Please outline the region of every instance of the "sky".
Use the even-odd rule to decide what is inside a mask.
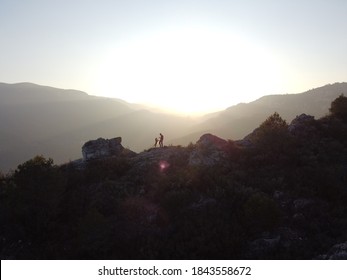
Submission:
[[[343,0],[199,0],[55,0],[0,0],[0,82],[10,83],[29,82],[61,88],[82,90],[89,94],[119,98],[129,102],[146,104],[189,115],[217,111],[242,102],[250,102],[264,95],[275,94],[298,93],[330,83],[347,81],[347,1]]]

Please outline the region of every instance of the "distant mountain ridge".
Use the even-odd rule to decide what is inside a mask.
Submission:
[[[85,141],[101,137],[105,138],[122,137],[124,146],[138,152],[151,147],[154,143],[154,138],[161,132],[165,135],[164,144],[185,145],[197,141],[203,133],[212,133],[226,139],[241,139],[252,131],[271,114],[276,111],[289,122],[297,115],[304,113],[312,115],[317,118],[327,114],[331,102],[341,94],[347,94],[347,83],[339,83],[331,84],[299,94],[273,95],[265,96],[247,104],[240,104],[230,107],[223,111],[208,115],[198,121],[185,117],[155,112],[142,106],[128,103],[123,100],[93,96],[81,91],[60,89],[28,83],[10,84],[0,83],[0,170],[6,171],[31,158],[38,154],[53,158],[56,163],[61,163],[81,157],[81,147]]]
[[[42,154],[48,157],[52,157],[56,162],[61,163],[81,157],[81,147],[86,141],[100,137],[111,138],[117,135],[122,135],[125,145],[139,151],[152,146],[155,138],[162,131],[169,140],[170,135],[184,135],[192,124],[189,119],[170,115],[156,113],[146,110],[144,106],[128,103],[122,100],[102,97],[92,96],[80,91],[59,89],[27,83],[13,84],[0,83],[0,170],[7,170],[15,167],[20,163],[38,154]]]
[[[1,105],[5,105],[24,104],[40,102],[41,103],[59,101],[65,101],[82,100],[90,98],[87,93],[81,91],[75,90],[59,89],[47,86],[42,86],[31,83],[22,83],[12,84],[0,83],[0,90]],[[28,95],[29,98],[23,99],[24,95]]]
[[[276,111],[285,119],[289,122],[302,112],[313,116],[317,118],[321,117],[329,113],[329,109],[331,102],[341,94],[347,95],[347,82],[330,84],[314,89],[312,89],[302,93],[294,94],[272,95],[264,96],[250,103],[242,103],[230,107],[223,111],[212,114],[210,118],[196,127],[194,130],[204,132],[211,132],[224,138],[233,139],[239,139],[244,137],[254,129],[271,114]],[[205,130],[209,128],[209,131]]]

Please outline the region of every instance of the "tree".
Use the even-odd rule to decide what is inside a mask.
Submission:
[[[342,93],[339,97],[334,100],[331,104],[330,111],[331,115],[343,120],[347,120],[347,97],[345,97]]]
[[[288,130],[288,125],[286,121],[276,112],[269,116],[249,137],[250,142],[252,142],[254,149],[250,151],[252,153],[254,152],[256,156],[253,159],[253,163],[260,164],[264,164],[264,162],[275,164],[288,161],[289,158],[292,151],[292,145],[293,143],[292,138]],[[260,162],[254,160],[256,159]]]
[[[13,175],[14,186],[11,191],[11,195],[9,204],[13,206],[9,219],[16,222],[19,229],[14,235],[21,236],[20,238],[25,239],[31,242],[35,240],[39,243],[48,236],[48,231],[53,229],[53,222],[56,217],[61,196],[64,190],[64,179],[61,174],[58,167],[54,165],[51,158],[47,159],[42,156],[36,156],[18,166]]]
[[[44,184],[51,176],[54,169],[53,160],[52,158],[47,159],[40,155],[33,158],[19,165],[18,166],[14,173],[14,178],[17,185],[21,187],[28,186],[35,186]]]
[[[287,129],[288,126],[285,120],[276,112],[270,116],[260,125],[260,129],[265,129],[269,130],[270,129],[272,130]]]
[[[284,119],[282,119],[280,115],[276,112],[270,116],[260,125],[258,129],[255,130],[251,138],[253,142],[259,146],[266,146],[273,145],[282,140],[288,135],[288,125]]]

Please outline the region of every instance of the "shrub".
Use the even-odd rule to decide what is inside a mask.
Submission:
[[[42,156],[35,156],[35,157],[19,165],[18,166],[14,173],[14,179],[17,185],[22,187],[27,186],[40,185],[49,181],[51,175],[54,167],[52,158],[46,159]]]
[[[21,235],[26,238],[40,242],[48,236],[48,232],[52,229],[56,216],[59,210],[59,205],[62,194],[65,189],[65,181],[57,166],[53,165],[53,159],[46,159],[42,156],[37,156],[18,166],[14,173],[13,178],[15,184],[12,189],[9,196],[8,201],[12,208],[10,220],[16,221],[17,229],[13,228]]]
[[[111,158],[99,160],[93,160],[88,162],[87,167],[85,171],[85,178],[88,183],[99,182],[97,181],[108,179],[117,179],[122,176],[126,174],[130,167],[129,160],[125,157],[119,157],[115,158]]]
[[[342,93],[339,97],[334,100],[331,104],[330,111],[331,115],[346,121],[347,119],[347,97],[345,97]]]
[[[275,113],[267,118],[259,127],[254,133],[251,139],[256,145],[263,147],[271,147],[273,148],[279,145],[288,135],[288,125],[285,120],[284,121],[276,111]]]
[[[180,215],[181,211],[183,210],[189,205],[196,199],[196,196],[190,189],[186,188],[181,188],[177,189],[174,189],[164,194],[161,202],[161,206],[167,211],[170,216],[173,216]]]
[[[252,232],[263,231],[267,231],[272,229],[279,224],[280,212],[274,200],[262,193],[255,193],[247,200],[243,207],[244,211],[244,221],[246,225],[250,230]]]

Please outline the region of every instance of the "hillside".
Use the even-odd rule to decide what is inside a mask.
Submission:
[[[214,133],[228,139],[241,139],[259,126],[261,121],[274,112],[278,112],[283,118],[289,122],[299,115],[304,112],[313,116],[319,118],[327,114],[330,103],[341,94],[347,94],[347,83],[335,83],[312,89],[303,93],[293,94],[271,95],[262,97],[252,102],[239,104],[228,108],[226,110],[212,114],[207,120],[194,128],[195,131],[204,132],[209,132]]]
[[[144,110],[142,106],[127,103],[121,100],[91,96],[83,92],[71,90],[65,90],[25,83],[11,85],[7,84],[0,84],[0,128],[1,132],[0,139],[0,170],[7,170],[15,167],[21,162],[38,154],[43,154],[48,157],[53,157],[60,163],[79,158],[81,154],[80,146],[87,140],[99,137],[110,137],[116,134],[122,135],[132,149],[139,151],[149,147],[154,144],[154,138],[162,131],[168,131],[165,135],[184,135],[192,124],[189,119]]]
[[[187,145],[191,142],[196,142],[203,133],[212,133],[227,139],[240,139],[255,129],[267,116],[276,111],[289,122],[304,111],[319,118],[328,112],[328,108],[332,100],[342,93],[347,93],[347,83],[339,83],[328,85],[299,94],[265,96],[253,102],[233,106],[223,111],[207,115],[199,120],[156,112],[142,106],[127,103],[122,100],[92,96],[80,91],[59,89],[27,83],[11,84],[0,83],[0,170],[6,171],[10,168],[14,169],[18,164],[38,154],[54,158],[57,163],[62,163],[79,158],[81,154],[81,145],[86,141],[100,137],[109,138],[118,135],[122,135],[124,145],[137,152],[150,148],[154,143],[154,139],[161,131],[165,136],[165,143],[175,145]]]
[[[99,138],[83,144],[83,158],[63,165],[55,165],[52,159],[37,156],[19,165],[13,174],[0,175],[0,259],[247,259],[347,259],[347,97],[342,96],[331,102],[331,114],[318,119],[302,113],[289,124],[277,113],[271,114],[247,137],[238,141],[228,141],[212,134],[203,134],[195,144],[187,146],[168,146],[161,148],[152,148],[136,154],[123,146],[121,137],[107,139]]]

